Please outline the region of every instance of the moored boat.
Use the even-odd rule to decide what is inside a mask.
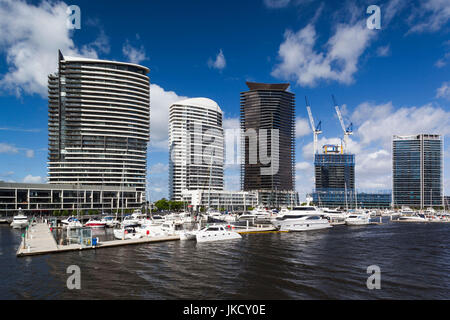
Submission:
[[[86,222],[84,226],[86,227],[95,228],[105,228],[107,224],[107,222],[102,220],[94,219],[89,219],[88,222]]]
[[[346,225],[366,225],[370,224],[370,214],[368,213],[360,213],[356,214],[350,214],[345,220]]]
[[[332,227],[327,218],[323,218],[323,212],[312,206],[301,206],[299,207],[295,207],[288,211],[280,212],[271,222],[274,226],[276,228],[281,231],[298,231],[317,230],[324,229]]]
[[[232,240],[237,239],[241,239],[242,237],[240,234],[234,231],[228,230],[222,225],[211,225],[213,226],[208,226],[195,233],[196,241],[200,243],[206,242],[219,241]]]
[[[17,215],[13,217],[13,220],[10,225],[13,229],[19,229],[27,227],[29,222],[27,216],[22,213],[21,209],[19,209],[19,211]]]

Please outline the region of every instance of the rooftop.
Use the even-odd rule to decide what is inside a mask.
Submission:
[[[126,62],[113,61],[107,60],[96,59],[90,58],[80,57],[64,56],[60,51],[60,59],[64,61],[68,61],[73,62],[77,61],[82,62],[103,63],[108,63],[131,66],[143,69],[148,73],[149,73],[150,69],[144,66],[132,63]]]
[[[250,90],[271,90],[282,91],[286,91],[290,84],[288,83],[272,84],[266,83],[246,82],[247,85]]]
[[[171,105],[177,105],[192,106],[210,109],[218,112],[222,113],[222,111],[219,106],[216,102],[208,98],[200,97],[196,97],[198,98],[193,98],[185,99],[174,103]]]

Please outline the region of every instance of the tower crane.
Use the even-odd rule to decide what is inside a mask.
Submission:
[[[335,106],[335,109],[339,119],[342,129],[344,133],[344,144],[345,150],[347,150],[348,144],[348,136],[353,134],[353,126],[352,122],[348,127],[345,127],[344,121],[338,105],[335,99],[334,95],[332,95],[333,102]]]
[[[313,132],[314,138],[314,156],[318,151],[317,147],[318,141],[318,135],[322,133],[321,126],[321,120],[316,127],[315,125],[310,106],[306,96],[305,95],[306,107],[308,112],[311,128]]]

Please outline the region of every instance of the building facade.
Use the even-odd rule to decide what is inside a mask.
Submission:
[[[241,93],[241,110],[240,117],[242,134],[241,139],[241,152],[242,156],[241,171],[241,189],[245,191],[264,190],[273,194],[280,191],[295,191],[295,97],[293,93],[286,91],[290,84],[271,84],[247,82],[249,90]],[[264,158],[270,157],[270,161]]]
[[[215,190],[210,192],[205,190],[184,190],[182,193],[182,201],[184,201],[191,205],[193,210],[197,211],[201,208],[211,208],[219,210],[224,210],[230,212],[242,212],[258,205],[257,192],[233,191],[219,191]]]
[[[321,154],[315,154],[314,166],[315,166],[315,190],[325,191],[328,189],[339,189],[344,191],[346,190],[351,191],[355,189],[355,154],[343,154],[338,151],[334,152],[326,151]]]
[[[58,72],[48,76],[49,102],[48,110],[49,142],[48,165],[48,180],[50,184],[70,184],[93,185],[111,187],[134,187],[141,192],[146,190],[147,146],[149,141],[150,103],[148,68],[135,64],[111,61],[69,57],[63,55],[59,51]]]
[[[65,184],[46,184],[12,183],[0,182],[0,216],[8,215],[12,216],[20,209],[24,210],[26,214],[47,214],[51,215],[54,211],[65,212],[70,215],[75,211],[82,213],[86,213],[90,210],[94,210],[98,213],[105,212],[111,213],[118,212],[123,209],[134,209],[141,208],[144,201],[144,192],[138,191],[136,187],[95,186],[96,185],[85,186]]]
[[[341,189],[327,189],[325,190],[316,190],[312,195],[313,202],[320,207],[351,209],[359,208],[368,209],[387,209],[392,207],[392,191],[388,190],[372,191],[355,191],[355,189],[350,191]]]
[[[170,106],[169,119],[169,192],[170,200],[182,201],[182,191],[202,190],[223,191],[224,137],[222,122],[223,113],[218,104],[211,99],[203,98],[193,98],[177,102]]]
[[[436,134],[419,134],[415,135],[401,136],[394,135],[392,140],[393,182],[393,203],[395,207],[408,206],[419,208],[423,208],[435,206],[443,206],[443,136]]]

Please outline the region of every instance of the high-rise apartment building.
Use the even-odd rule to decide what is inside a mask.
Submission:
[[[49,106],[49,138],[48,177],[49,183],[60,184],[99,185],[126,187],[135,187],[140,191],[145,191],[147,159],[147,146],[149,139],[150,104],[148,68],[136,64],[102,60],[70,57],[64,56],[59,51],[58,72],[48,76]]]
[[[182,201],[182,191],[201,190],[218,191],[223,190],[224,141],[222,122],[223,113],[218,104],[209,98],[193,98],[177,102],[170,106],[169,121],[169,192],[171,200]]]
[[[392,145],[393,173],[393,205],[399,207],[403,205],[419,208],[423,208],[443,205],[443,136],[436,134],[416,134],[418,135],[399,136],[394,134]]]
[[[280,191],[295,191],[295,95],[287,90],[290,84],[271,84],[247,82],[249,90],[241,93],[241,129],[243,133],[241,140],[242,153],[241,176],[241,187],[243,191],[264,190],[270,193]],[[271,158],[269,163],[260,157],[265,153]],[[252,136],[256,132],[256,137]]]

